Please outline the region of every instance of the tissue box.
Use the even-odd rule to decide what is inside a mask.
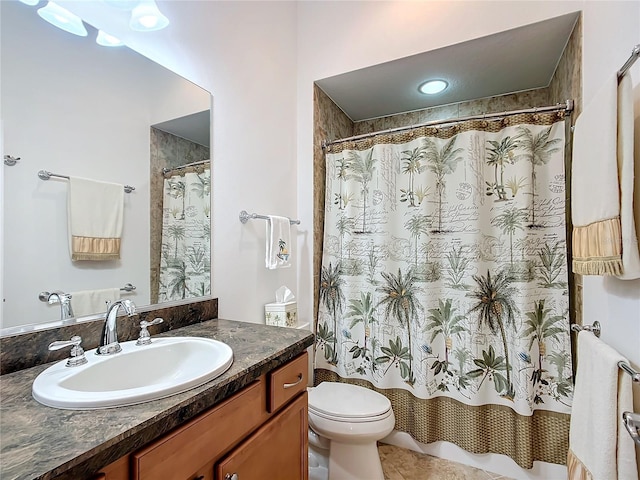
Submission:
[[[290,327],[296,327],[298,322],[297,315],[297,301],[290,301],[292,302],[278,303],[273,303],[265,304],[265,320],[267,325]]]

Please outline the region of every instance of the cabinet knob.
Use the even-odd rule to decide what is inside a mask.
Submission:
[[[238,480],[239,478],[237,474],[238,473],[232,473],[234,474],[228,473],[227,473],[224,478],[224,480]]]
[[[204,480],[205,476],[204,478],[204,475],[199,475],[199,476],[194,478],[193,480]]]

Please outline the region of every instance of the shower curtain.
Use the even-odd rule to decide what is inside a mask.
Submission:
[[[159,281],[159,302],[208,295],[210,291],[210,166],[189,167],[165,174],[163,196],[163,216],[161,258]]]
[[[355,383],[377,390],[391,400],[398,430],[407,432],[420,442],[449,441],[473,453],[498,453],[508,455],[524,468],[531,468],[535,459],[564,465],[566,461],[572,382],[570,347],[568,277],[565,231],[564,112],[538,114],[519,114],[491,121],[475,120],[440,128],[428,127],[335,144],[327,148],[324,238],[316,335],[316,383],[327,380]]]

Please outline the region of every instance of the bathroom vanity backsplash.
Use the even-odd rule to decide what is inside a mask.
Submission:
[[[93,349],[98,346],[104,323],[104,319],[100,319],[67,324],[59,327],[17,334],[0,338],[0,376],[41,364],[62,360],[69,356],[69,349],[53,351],[48,351],[48,344],[58,340],[69,340],[72,336],[79,335],[82,339],[82,347],[85,351]],[[193,324],[198,323],[218,317],[218,299],[214,298],[181,305],[152,307],[152,309],[141,308],[136,315],[130,318],[125,316],[118,317],[117,329],[120,342],[138,339],[140,329],[139,325],[142,320],[151,321],[157,317],[163,318],[163,323],[149,328],[152,336],[156,334]]]

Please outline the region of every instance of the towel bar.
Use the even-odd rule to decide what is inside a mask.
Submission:
[[[595,321],[592,325],[581,325],[575,324],[571,325],[571,331],[579,331],[583,330],[592,332],[596,337],[600,337],[601,330],[601,326],[599,322]],[[640,383],[640,372],[636,372],[628,363],[621,361],[618,363],[618,367],[626,373],[630,375],[634,383]]]
[[[630,375],[634,383],[640,383],[640,372],[636,372],[631,366],[626,363],[622,361],[618,362],[618,367],[626,373]]]
[[[69,176],[57,174],[44,170],[40,170],[38,173],[38,177],[42,180],[48,180],[52,177],[63,178],[68,180]],[[130,193],[135,190],[135,187],[128,185],[124,185],[124,189],[125,193]]]
[[[264,219],[266,220],[270,217],[262,215],[255,214],[257,213],[250,214],[244,210],[240,212],[239,217],[241,223],[245,224],[250,219]],[[300,224],[300,220],[296,220],[290,219],[289,218],[290,224],[294,224],[298,225]]]
[[[120,288],[120,291],[129,292],[136,290],[136,287],[130,283],[126,283],[124,287]]]
[[[574,331],[578,332],[582,330],[588,331],[592,332],[595,336],[599,338],[601,333],[601,327],[600,322],[596,321],[591,325],[581,325],[575,324],[571,325],[571,330]]]
[[[622,416],[625,427],[632,438],[636,443],[636,444],[640,445],[640,414],[636,413],[628,412],[624,412]]]

